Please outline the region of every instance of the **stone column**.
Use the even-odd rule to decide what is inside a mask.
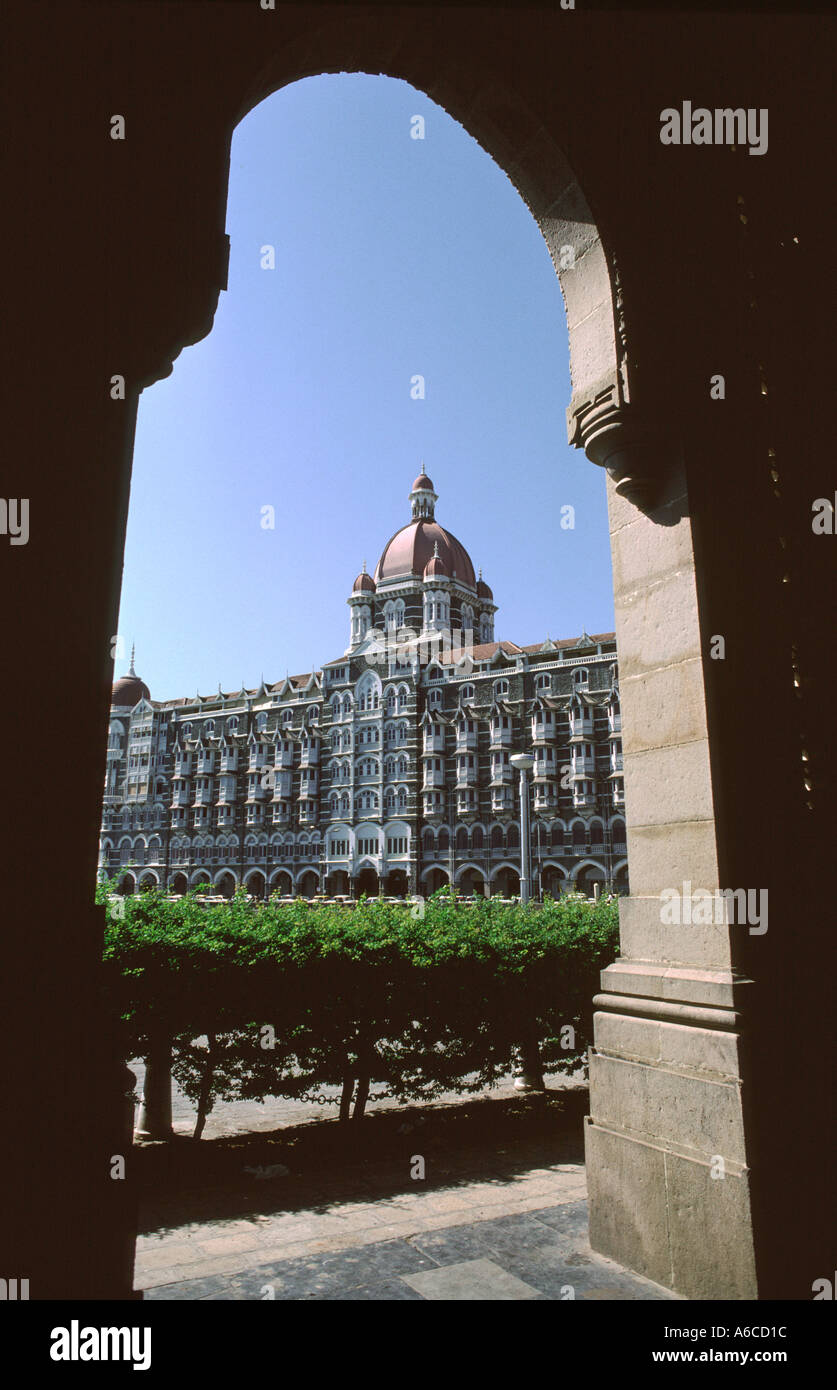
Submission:
[[[172,1085],[171,1070],[171,1048],[168,1038],[157,1040],[150,1050],[145,1063],[145,1076],[137,1120],[136,1137],[146,1139],[167,1140],[173,1137],[172,1124],[171,1089]]]
[[[679,447],[660,438],[610,396],[575,414],[578,435],[592,460],[607,468],[624,754],[625,798],[631,894],[620,899],[620,957],[602,973],[590,1060],[590,1112],[585,1129],[592,1248],[691,1298],[751,1299],[757,1296],[749,1174],[742,1096],[741,1002],[752,983],[735,975],[730,934],[747,928],[718,925],[666,925],[662,918],[660,894],[685,882],[711,891],[720,886],[697,587],[685,476]]]

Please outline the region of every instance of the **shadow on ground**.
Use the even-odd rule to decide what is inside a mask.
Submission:
[[[581,1086],[529,1095],[407,1107],[368,1114],[362,1121],[342,1126],[333,1118],[255,1134],[196,1141],[179,1136],[170,1142],[136,1145],[135,1157],[139,1202],[139,1233],[147,1234],[197,1223],[233,1219],[254,1220],[281,1212],[326,1212],[335,1203],[383,1201],[413,1187],[409,1170],[416,1154],[426,1161],[422,1190],[452,1190],[472,1182],[508,1184],[537,1168],[583,1163],[583,1119],[588,1107],[588,1090]],[[276,1165],[288,1170],[287,1174],[266,1172]]]

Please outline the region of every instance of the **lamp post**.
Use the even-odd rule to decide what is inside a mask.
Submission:
[[[527,774],[534,764],[534,759],[530,754],[519,753],[511,756],[510,762],[519,772],[520,823],[521,841],[521,858],[520,897],[521,905],[526,905],[530,900],[530,863],[531,859],[529,825],[529,791]]]
[[[534,759],[530,754],[520,753],[511,756],[509,763],[519,771],[521,849],[520,906],[526,906],[530,900],[530,864],[531,858],[529,824],[529,790],[527,774],[534,765]],[[522,1045],[517,1050],[514,1086],[515,1090],[526,1092],[544,1092],[544,1085],[540,1063],[537,1035],[534,1029],[525,1025]]]

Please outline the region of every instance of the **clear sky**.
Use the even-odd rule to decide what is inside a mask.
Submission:
[[[407,495],[423,461],[439,495],[436,518],[463,543],[495,593],[497,638],[527,643],[613,629],[613,605],[604,473],[566,444],[565,409],[570,396],[566,320],[559,284],[537,226],[509,180],[465,130],[425,96],[402,81],[362,74],[307,78],[276,93],[244,118],[233,138],[227,224],[231,247],[228,291],[221,294],[213,332],[179,356],[170,377],[145,391],[140,398],[119,630],[155,700],[255,685],[310,670],[342,654],[349,640],[348,594],[364,559],[372,572],[387,539],[411,518]],[[425,400],[410,398],[413,375],[425,376]],[[575,507],[575,529],[560,528],[560,508]],[[425,139],[411,139],[411,117],[425,117]],[[275,246],[275,270],[262,269],[262,246]],[[275,507],[275,530],[262,526],[266,506]]]

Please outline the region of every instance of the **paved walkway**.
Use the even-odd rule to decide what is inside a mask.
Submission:
[[[552,1082],[546,1101],[522,1101],[507,1078],[488,1099],[464,1104],[461,1095],[392,1115],[393,1102],[378,1102],[363,1125],[364,1136],[380,1131],[384,1138],[343,1157],[339,1125],[311,1126],[322,1108],[281,1101],[264,1106],[221,1106],[210,1121],[218,1139],[193,1146],[183,1136],[171,1145],[143,1145],[148,1169],[137,1250],[135,1286],[150,1299],[226,1300],[583,1299],[667,1299],[672,1295],[591,1252],[587,1240],[586,1194],[580,1131],[587,1093],[576,1083]],[[175,1098],[175,1130],[182,1136],[192,1131],[188,1102]]]

